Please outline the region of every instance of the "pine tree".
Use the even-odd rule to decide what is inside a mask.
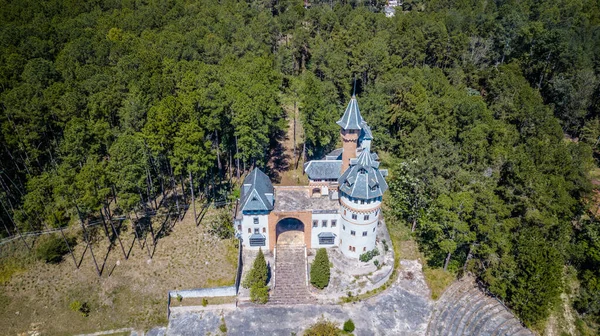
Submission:
[[[328,256],[327,252],[325,248],[320,248],[317,252],[315,259],[312,265],[310,274],[311,284],[317,288],[322,289],[328,285],[330,278],[330,268]]]

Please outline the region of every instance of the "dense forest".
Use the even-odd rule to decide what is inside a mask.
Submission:
[[[306,9],[302,1],[210,1],[120,1],[0,0],[0,197],[3,237],[78,223],[82,220],[108,215],[107,203],[116,197],[120,212],[128,214],[168,190],[184,190],[184,198],[200,192],[233,170],[240,174],[254,166],[265,166],[277,135],[286,129],[284,104],[297,104],[304,131],[306,156],[317,157],[336,146],[339,130],[335,124],[350,96],[355,78],[360,109],[374,131],[376,150],[386,154],[392,178],[387,202],[391,216],[410,228],[432,267],[440,267],[452,272],[472,272],[530,326],[544,322],[565,289],[565,269],[575,269],[579,284],[573,306],[590,326],[600,322],[600,228],[591,176],[600,135],[600,2],[592,0],[503,0],[405,1],[392,18],[384,17],[382,1],[313,1]]]

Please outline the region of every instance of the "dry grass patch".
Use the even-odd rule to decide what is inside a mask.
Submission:
[[[120,235],[127,252],[131,246],[129,259],[125,260],[118,242],[110,250],[108,240],[100,229],[96,234],[97,240],[92,249],[101,268],[105,259],[102,277],[98,277],[89,250],[85,251],[85,243],[80,240],[74,252],[78,260],[84,255],[80,268],[76,269],[68,254],[58,266],[32,260],[25,264],[9,260],[20,260],[16,251],[3,253],[0,275],[4,282],[0,300],[0,329],[5,334],[19,334],[35,328],[45,335],[59,335],[91,332],[129,327],[144,329],[166,324],[167,290],[197,288],[233,284],[237,262],[237,249],[233,241],[222,241],[210,235],[202,224],[196,228],[189,210],[183,221],[176,223],[171,232],[157,241],[156,247],[152,246],[150,234],[147,241],[150,245],[140,248],[131,228]],[[88,318],[69,307],[73,301],[89,304],[90,312]],[[154,217],[156,232],[164,217]],[[148,247],[155,250],[153,258],[148,257]],[[210,209],[205,217],[205,221],[213,215],[214,209]]]
[[[442,294],[448,286],[449,287],[456,279],[456,275],[450,272],[444,270],[440,268],[434,268],[424,267],[423,271],[424,273],[425,279],[431,291],[431,296],[433,300],[437,300]]]

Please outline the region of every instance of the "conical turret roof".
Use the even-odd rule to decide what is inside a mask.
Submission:
[[[376,154],[372,154],[367,147],[361,153],[357,159],[352,159],[350,163],[350,167],[346,170],[338,180],[340,191],[352,197],[360,199],[371,199],[382,196],[384,192],[389,188],[382,173],[379,169],[379,163],[376,159]]]
[[[360,113],[357,101],[355,96],[353,95],[341,119],[337,123],[342,129],[347,130],[362,130],[361,124],[362,125],[364,121]]]

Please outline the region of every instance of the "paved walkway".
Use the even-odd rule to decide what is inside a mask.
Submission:
[[[227,325],[228,335],[289,335],[300,332],[315,322],[322,316],[337,323],[341,326],[344,321],[350,318],[354,320],[356,326],[355,335],[425,335],[432,310],[432,302],[429,298],[424,281],[419,271],[417,276],[408,280],[400,274],[396,283],[387,290],[374,297],[359,303],[340,305],[306,305],[284,306],[257,306],[247,307],[230,311],[211,311],[178,313],[172,314],[167,331],[167,335],[192,335],[219,334],[219,328],[222,317]],[[402,261],[403,266],[413,266],[405,268],[421,268],[417,261]]]

